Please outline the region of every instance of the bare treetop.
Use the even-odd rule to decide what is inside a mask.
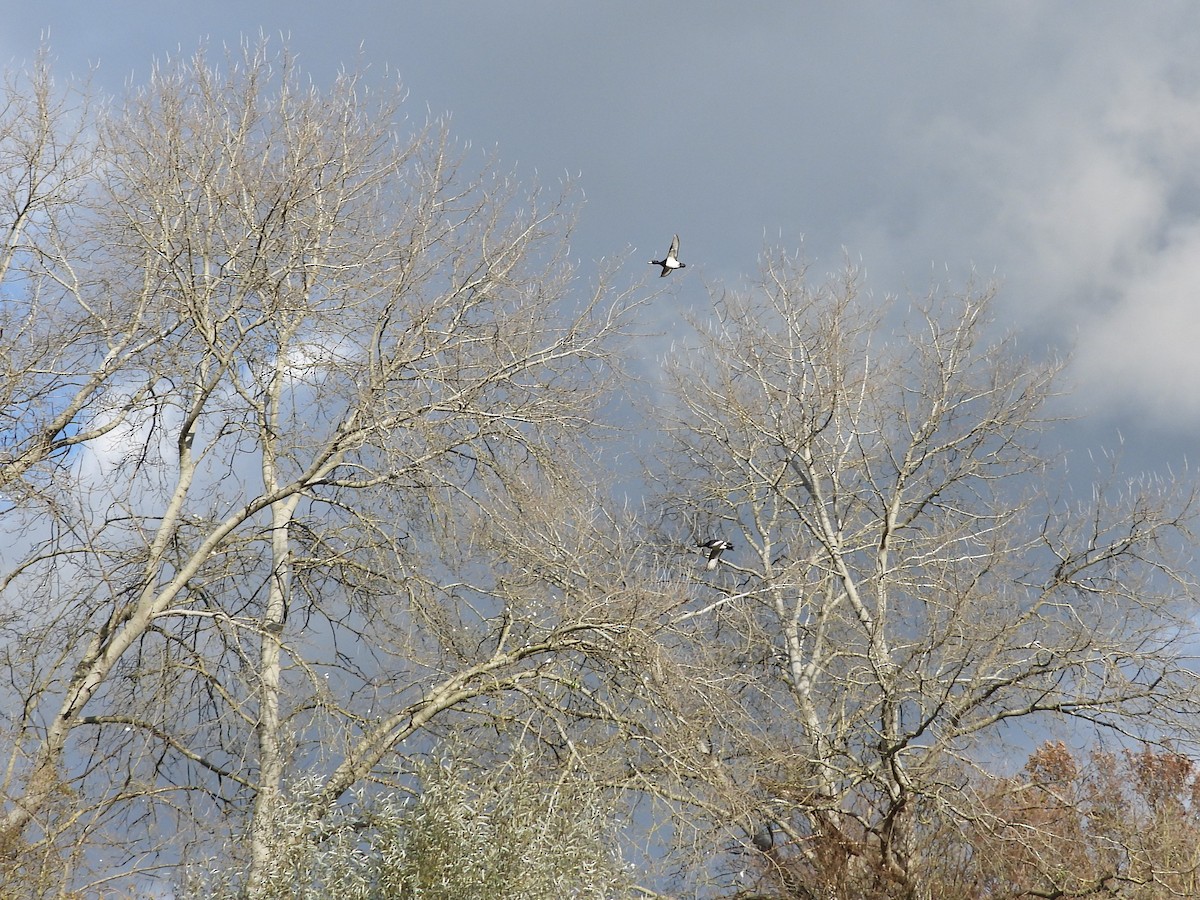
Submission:
[[[1190,604],[1191,580],[1182,562],[1196,508],[1190,484],[1134,484],[1069,505],[1057,500],[1045,479],[1059,479],[1057,461],[1042,456],[1041,429],[1057,366],[1025,359],[989,325],[991,290],[932,295],[895,319],[891,305],[863,293],[856,272],[813,286],[797,259],[774,254],[754,289],[721,294],[710,318],[697,321],[702,350],[677,357],[672,368],[678,411],[666,424],[674,449],[661,475],[672,529],[701,521],[746,543],[724,580],[697,588],[711,613],[680,617],[696,673],[745,672],[741,681],[708,680],[712,691],[729,695],[718,728],[729,751],[729,772],[790,837],[811,872],[836,877],[808,836],[835,836],[859,866],[871,858],[886,878],[919,882],[922,849],[915,816],[974,814],[954,786],[971,759],[988,759],[1018,727],[1101,727],[1122,734],[1186,735],[1199,698],[1186,662],[1191,630],[1176,613]],[[727,794],[716,806],[737,809]]]

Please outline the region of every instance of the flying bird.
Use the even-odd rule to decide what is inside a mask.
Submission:
[[[697,545],[707,551],[708,557],[706,567],[709,570],[714,570],[718,564],[719,558],[723,552],[733,549],[733,545],[730,541],[722,539],[712,539],[701,543]]]
[[[687,265],[679,261],[678,256],[680,242],[678,234],[674,235],[669,249],[664,259],[660,260],[651,260],[649,264],[661,266],[660,277],[664,277],[670,274],[671,270],[685,268]]]

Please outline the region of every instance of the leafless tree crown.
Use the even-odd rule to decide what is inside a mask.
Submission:
[[[159,64],[145,84],[112,101],[54,82],[44,58],[5,85],[0,142],[0,882],[46,897],[160,876],[196,894],[300,897],[391,881],[496,896],[1050,896],[1076,891],[1186,890],[1188,858],[1157,810],[1190,811],[1195,701],[1190,553],[1195,496],[1187,480],[1101,478],[1079,497],[1043,437],[1058,365],[1025,358],[995,325],[991,289],[936,292],[905,309],[867,293],[856,270],[815,282],[799,258],[769,251],[756,284],[718,293],[669,356],[637,418],[614,416],[635,382],[620,363],[650,276],[619,288],[620,260],[583,279],[569,253],[574,191],[526,186],[452,141],[443,122],[404,125],[402,99],[347,71],[318,91],[283,53],[254,43],[212,62],[203,54]],[[613,501],[613,437],[647,434],[650,448],[641,506]],[[1143,780],[1124,799],[1157,843],[1100,823],[1095,785],[1114,785],[1117,770]],[[1059,740],[1113,739],[1085,778],[1066,749],[1027,750],[1048,734]],[[1012,746],[1031,759],[1024,773],[1002,772]],[[1060,861],[1087,859],[1072,881]]]

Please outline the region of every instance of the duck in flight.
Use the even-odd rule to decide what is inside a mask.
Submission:
[[[651,260],[650,264],[657,265],[661,267],[660,277],[664,277],[670,274],[671,270],[685,268],[687,265],[679,261],[678,256],[680,240],[677,234],[674,236],[667,254],[663,260]]]
[[[710,571],[717,567],[721,554],[727,550],[731,550],[734,547],[730,541],[722,539],[710,539],[697,545],[707,552],[708,557],[706,567]]]

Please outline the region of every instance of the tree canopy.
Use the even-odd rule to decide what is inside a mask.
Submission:
[[[873,295],[856,269],[814,279],[801,256],[768,248],[755,281],[714,289],[664,359],[654,359],[638,315],[666,298],[617,259],[585,269],[568,251],[577,205],[572,185],[535,186],[462,149],[437,120],[403,131],[402,92],[382,93],[351,71],[318,90],[284,53],[251,43],[214,64],[204,53],[160,65],[146,83],[113,100],[55,84],[45,59],[7,81],[0,126],[0,671],[1,675],[0,874],[31,897],[168,882],[183,896],[508,897],[594,896],[829,897],[1167,896],[1192,889],[1195,714],[1192,479],[1098,473],[1081,497],[1046,439],[1059,364],[1031,359],[993,322],[994,289],[970,285],[905,302]],[[643,449],[635,499],[619,494],[635,444]]]

